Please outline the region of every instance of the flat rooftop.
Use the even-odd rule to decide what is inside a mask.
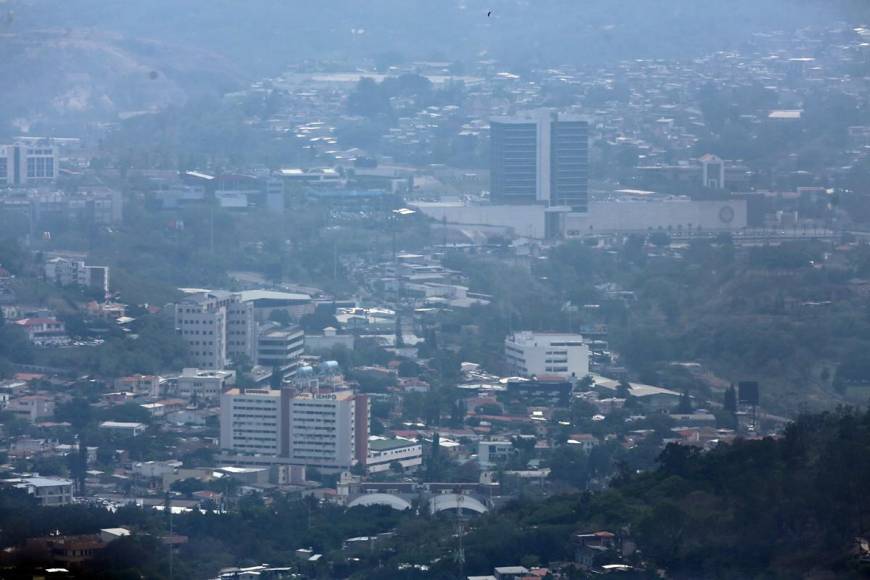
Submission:
[[[419,445],[421,443],[405,439],[370,439],[368,443],[369,450],[379,451],[383,451]]]
[[[293,293],[268,290],[248,290],[239,292],[238,294],[243,302],[264,300],[271,301],[305,302],[312,299],[310,295],[302,293]]]

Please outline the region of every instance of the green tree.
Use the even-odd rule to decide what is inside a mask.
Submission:
[[[723,407],[726,412],[732,415],[736,415],[738,407],[737,402],[737,393],[734,385],[732,383],[729,388],[725,392],[723,396]]]
[[[571,445],[562,445],[554,451],[548,463],[550,468],[549,479],[571,485],[580,489],[585,489],[588,484],[590,476],[588,456],[583,450]]]
[[[691,414],[693,411],[693,407],[691,399],[689,395],[688,391],[684,390],[681,395],[676,409],[677,413],[682,414]]]

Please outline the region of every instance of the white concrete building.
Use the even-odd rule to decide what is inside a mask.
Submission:
[[[104,294],[109,292],[109,268],[105,266],[87,266],[83,260],[68,259],[63,257],[55,257],[46,261],[44,268],[45,275],[47,280],[59,286],[67,286],[76,285],[101,290]]]
[[[0,145],[0,183],[12,186],[31,186],[52,181],[56,179],[58,171],[58,147],[49,139],[42,139],[38,140],[22,140],[10,145]]]
[[[174,472],[183,467],[183,462],[178,460],[169,460],[165,461],[155,461],[137,462],[132,464],[132,472],[136,477],[153,479],[156,478],[162,478],[165,474]]]
[[[286,411],[282,402],[282,391],[265,389],[241,389],[233,388],[221,394],[220,417],[220,449],[246,454],[256,454],[276,457],[282,453],[282,429],[286,422]]]
[[[478,442],[478,455],[477,459],[478,463],[482,469],[489,469],[500,463],[505,462],[514,452],[514,447],[511,441],[503,440],[482,440]]]
[[[45,264],[45,279],[59,286],[82,286],[102,290],[104,294],[109,292],[109,266],[87,266],[83,260],[73,260],[61,257],[48,259]]]
[[[22,489],[37,499],[41,506],[48,507],[53,507],[71,504],[73,500],[73,484],[71,480],[54,477],[45,477],[37,475],[23,476],[0,481],[0,485]]]
[[[314,301],[309,294],[266,290],[246,290],[238,293],[239,301],[252,304],[255,318],[259,322],[267,322],[273,314],[279,311],[287,313],[294,320],[298,320],[302,315],[313,313],[315,309]]]
[[[682,236],[740,231],[748,226],[747,202],[742,199],[707,201],[696,201],[683,198],[664,198],[660,196],[648,199],[629,199],[589,202],[587,212],[564,211],[539,205],[490,205],[448,201],[442,202],[414,202],[411,206],[434,220],[483,232],[509,233],[517,236],[542,239],[549,235],[565,238],[580,238],[589,236],[638,233],[647,234],[656,231],[665,231],[677,237]]]
[[[579,238],[590,235],[665,232],[676,237],[719,232],[737,231],[748,227],[746,200],[694,201],[682,198],[667,199],[630,199],[590,203],[588,213],[566,213],[561,216],[560,230],[564,238]]]
[[[157,399],[160,395],[161,378],[156,375],[146,375],[138,374],[119,378],[115,380],[114,385],[117,390],[137,394],[143,394],[152,399]]]
[[[539,333],[528,331],[512,333],[505,340],[505,355],[507,363],[515,374],[526,377],[558,376],[564,378],[581,378],[589,374],[589,350],[581,335],[562,333]]]
[[[41,190],[32,191],[27,196],[31,211],[38,224],[46,220],[62,219],[74,222],[107,225],[121,223],[123,215],[123,197],[120,190],[111,189],[101,186],[97,186],[71,193],[52,190],[47,191]]]
[[[290,432],[288,454],[292,461],[305,465],[332,468],[350,468],[356,461],[356,407],[354,394],[350,390],[337,393],[318,394],[314,393],[303,393],[293,398],[290,407],[289,428]],[[368,438],[367,425],[366,421],[366,443]]]
[[[421,443],[407,439],[399,438],[394,439],[378,436],[370,436],[368,444],[368,454],[366,462],[366,468],[369,474],[391,470],[393,463],[401,465],[404,470],[415,469],[422,464],[423,449]]]
[[[300,327],[294,326],[287,328],[276,327],[265,328],[259,333],[257,347],[257,364],[268,367],[277,367],[285,369],[297,366],[304,351],[304,332]]]
[[[144,433],[147,429],[147,424],[136,422],[104,421],[99,424],[100,429],[126,437],[134,437]]]
[[[238,295],[220,291],[204,291],[191,293],[175,306],[175,329],[187,344],[189,357],[200,369],[224,369],[232,359],[245,356],[252,362],[256,362],[256,325],[252,303],[242,301]]]
[[[37,346],[64,346],[69,344],[70,340],[66,333],[64,322],[53,317],[39,317],[35,318],[27,318],[16,320],[14,323],[23,329],[27,335],[30,342]]]
[[[716,189],[723,189],[725,186],[725,164],[723,160],[716,155],[706,154],[699,159],[702,167],[702,182],[705,187]]]
[[[351,334],[338,334],[337,329],[330,327],[325,327],[321,335],[316,335],[306,334],[304,341],[304,351],[308,354],[328,351],[337,346],[341,346],[349,350],[353,350],[355,342],[355,337]]]
[[[180,397],[190,399],[195,397],[202,401],[218,401],[223,392],[235,384],[236,373],[232,370],[206,370],[195,368],[184,368],[181,375],[175,379],[175,394]]]
[[[106,544],[121,538],[131,535],[131,531],[125,528],[119,527],[117,528],[105,528],[100,530],[100,539]]]
[[[308,466],[332,470],[348,469],[358,462],[365,462],[368,452],[369,404],[366,395],[355,395],[352,391],[295,393],[293,389],[280,390],[260,389],[230,389],[221,396],[220,445],[222,450],[238,455],[236,464],[244,463],[244,455],[261,455],[269,462]]]
[[[5,410],[19,418],[32,423],[38,422],[44,419],[50,418],[54,415],[55,407],[55,402],[50,396],[35,394],[33,395],[26,395],[10,399],[5,406]]]

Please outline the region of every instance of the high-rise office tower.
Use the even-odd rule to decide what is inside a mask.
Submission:
[[[242,355],[252,362],[256,362],[256,326],[252,302],[242,302],[239,295],[221,291],[211,291],[191,294],[175,305],[175,329],[187,344],[190,358],[199,369],[224,369],[231,360],[239,360]]]
[[[492,119],[490,123],[491,145],[491,200],[495,203],[518,204],[542,203],[552,207],[567,207],[574,211],[587,211],[588,123],[580,119],[563,117],[548,111],[539,111],[526,116]]]
[[[500,203],[534,203],[537,199],[537,167],[538,135],[537,125],[534,121],[527,119],[501,118],[490,120],[491,157],[491,199]]]

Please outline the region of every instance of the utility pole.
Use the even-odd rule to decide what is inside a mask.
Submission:
[[[169,576],[170,580],[174,580],[174,562],[173,537],[174,537],[171,499],[170,492],[167,490],[165,497],[164,510],[168,513],[169,531],[169,535],[167,539],[167,543],[169,551]]]
[[[459,567],[459,578],[465,578],[464,569],[465,560],[464,545],[464,527],[462,517],[462,504],[464,500],[464,497],[461,493],[457,495],[457,523],[458,549],[456,555],[456,560]]]
[[[174,550],[173,545],[174,539],[173,516],[172,509],[170,504],[169,517],[169,576],[170,580],[174,580]]]
[[[337,250],[338,239],[335,237],[333,247],[333,280],[337,280],[338,261]]]
[[[213,256],[214,252],[214,205],[212,205],[216,202],[213,202],[210,208],[210,218],[209,223],[210,237],[210,241],[209,245],[210,249],[210,252]]]
[[[443,245],[443,249],[446,254],[448,237],[447,230],[447,218],[445,214],[442,219],[442,225]]]
[[[396,236],[397,238],[397,218],[394,214],[391,219],[392,219],[392,257],[394,265],[394,268],[397,268],[396,264],[397,262],[397,251],[396,247],[397,243]]]

